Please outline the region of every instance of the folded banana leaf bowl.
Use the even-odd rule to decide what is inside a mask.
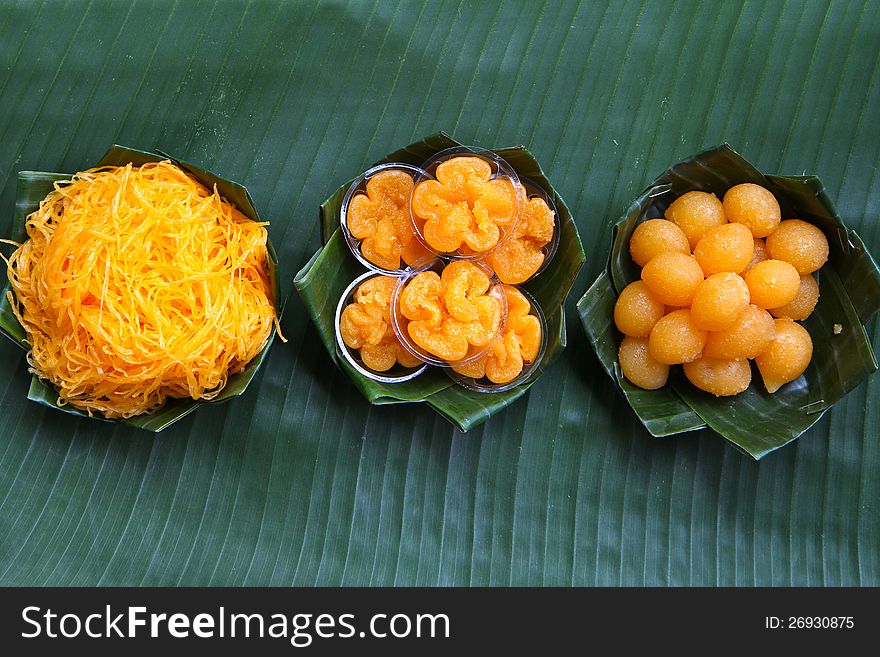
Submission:
[[[237,372],[230,374],[223,389],[211,401],[203,400],[169,398],[160,409],[125,419],[107,419],[97,414],[90,415],[71,406],[58,404],[59,395],[52,385],[36,376],[32,377],[27,396],[32,401],[72,415],[131,426],[153,432],[160,431],[186,416],[203,404],[224,402],[243,394],[265,360],[274,340],[274,332],[258,355]],[[135,166],[158,161],[169,160],[188,173],[197,181],[210,190],[216,186],[218,193],[252,221],[260,221],[250,195],[245,187],[188,163],[180,161],[160,151],[149,152],[115,145],[94,166],[123,166],[130,163]],[[28,216],[39,208],[40,203],[54,188],[55,182],[69,180],[73,174],[36,171],[21,171],[17,181],[13,241],[21,243],[27,238],[25,223]],[[0,332],[25,350],[30,350],[26,332],[16,317],[7,297],[10,287],[8,281],[0,294]],[[280,318],[283,311],[277,275],[277,257],[271,242],[266,242],[269,258],[268,266],[276,314]]]
[[[635,199],[622,218],[612,227],[612,245],[606,267],[578,303],[578,311],[589,339],[604,369],[615,382],[645,428],[657,438],[709,427],[739,449],[758,459],[798,438],[822,417],[828,409],[878,368],[864,324],[880,309],[880,270],[858,235],[843,224],[818,177],[762,174],[726,144],[697,154],[669,168]],[[661,216],[675,198],[693,189],[713,193],[720,199],[729,187],[742,183],[756,183],[769,189],[779,201],[783,218],[801,218],[822,229],[831,247],[828,261],[817,274],[821,294],[816,308],[803,324],[812,337],[814,348],[812,360],[805,373],[773,394],[767,393],[756,372],[747,391],[732,397],[716,397],[692,386],[678,367],[671,370],[668,384],[659,390],[641,390],[622,377],[616,356],[621,338],[614,324],[613,311],[617,296],[629,283],[639,278],[639,269],[630,257],[628,245],[635,227],[645,218]]]
[[[440,367],[428,367],[422,374],[405,381],[391,383],[365,376],[340,352],[336,336],[335,313],[339,300],[353,280],[366,273],[365,265],[350,250],[340,227],[340,214],[346,195],[359,171],[351,171],[352,179],[344,183],[321,205],[320,214],[322,246],[295,276],[294,285],[318,331],[329,356],[370,403],[380,405],[407,403],[425,403],[464,432],[480,424],[524,395],[566,345],[566,325],[562,306],[585,259],[584,251],[573,220],[563,200],[552,186],[532,154],[522,146],[493,150],[512,167],[516,175],[537,185],[554,203],[557,211],[556,226],[559,242],[553,257],[537,275],[520,286],[537,301],[546,319],[543,330],[544,352],[539,365],[523,382],[507,390],[485,393],[457,385]],[[397,151],[378,163],[395,162],[419,167],[439,153],[461,145],[446,134],[438,133]]]

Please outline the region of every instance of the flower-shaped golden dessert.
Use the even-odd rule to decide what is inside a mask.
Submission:
[[[457,156],[443,162],[436,168],[436,180],[424,180],[416,185],[412,198],[413,217],[421,228],[424,241],[439,252],[452,253],[461,249],[479,254],[495,247],[503,236],[502,230],[512,225],[517,218],[517,198],[513,183],[508,177],[492,178],[492,166],[482,158],[474,156]]]
[[[440,275],[432,271],[426,271],[415,275],[400,294],[400,312],[409,322],[405,330],[416,345],[433,356],[448,362],[454,362],[467,358],[470,348],[484,348],[498,336],[502,318],[502,301],[492,292],[490,277],[478,266],[468,261],[457,261],[446,266]]]
[[[407,264],[412,264],[430,254],[414,234],[410,218],[409,203],[414,185],[413,177],[407,172],[396,168],[378,172],[367,181],[365,192],[357,194],[351,199],[347,212],[348,228],[352,236],[361,241],[361,254],[370,262],[385,270],[395,270],[401,268],[401,259]]]
[[[503,335],[497,339],[486,353],[475,360],[461,365],[454,365],[453,369],[460,374],[476,379],[487,378],[494,383],[499,384],[507,383],[519,376],[526,364],[534,361],[540,350],[542,338],[542,327],[538,317],[530,313],[531,305],[526,297],[513,286],[505,286],[508,304],[508,315]]]
[[[393,331],[391,319],[391,299],[397,281],[395,277],[378,275],[365,281],[359,286],[354,295],[354,302],[345,307],[340,317],[340,333],[345,344],[353,350],[358,350],[362,361],[370,369],[379,372],[387,371],[397,363],[405,367],[414,367],[422,363],[401,345]]]
[[[545,256],[543,249],[553,238],[555,214],[542,198],[536,196],[529,199],[523,186],[519,184],[520,219],[510,239],[501,246],[487,258],[487,262],[494,270],[502,282],[510,285],[522,283],[532,277],[543,264]]]

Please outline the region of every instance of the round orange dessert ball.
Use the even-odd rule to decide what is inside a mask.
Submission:
[[[619,349],[618,358],[623,376],[636,386],[648,390],[654,390],[660,388],[666,384],[670,366],[658,362],[650,354],[648,348],[648,339],[631,337],[627,336],[623,340]]]
[[[747,360],[732,360],[703,357],[683,365],[684,372],[689,381],[698,388],[717,396],[733,396],[747,389],[751,381],[751,369]]]
[[[828,259],[829,253],[829,243],[823,232],[818,227],[800,220],[794,219],[782,221],[779,225],[766,239],[767,252],[771,258],[785,261],[793,265],[800,275],[804,275],[813,273],[822,267]]]
[[[801,321],[807,319],[812,313],[818,303],[819,295],[819,289],[817,280],[810,274],[801,276],[800,281],[800,286],[797,294],[791,302],[783,306],[768,310],[775,317],[784,318],[788,318]]]
[[[640,267],[644,267],[655,256],[667,251],[674,251],[690,255],[690,248],[687,236],[676,224],[664,219],[649,219],[638,225],[633,232],[629,245],[632,258]]]
[[[780,224],[781,214],[779,204],[771,192],[762,186],[750,183],[743,183],[730,188],[723,197],[723,205],[727,218],[731,222],[740,223],[748,227],[755,238],[762,238],[768,236]]]
[[[674,200],[665,213],[666,218],[678,225],[688,238],[690,248],[694,249],[701,238],[711,229],[727,223],[724,207],[715,195],[700,191],[690,191]]]
[[[738,360],[754,358],[764,350],[774,338],[775,333],[773,317],[765,310],[752,304],[748,306],[731,326],[720,331],[713,331],[708,334],[703,355],[715,358]]]
[[[711,331],[717,331],[725,329],[732,325],[749,305],[750,301],[749,289],[745,282],[738,274],[727,272],[721,272],[710,276],[699,285],[692,299],[691,308],[692,319],[699,328]]]
[[[693,361],[700,356],[706,342],[707,332],[698,328],[692,320],[690,309],[681,309],[669,313],[656,323],[649,336],[648,346],[651,356],[658,362],[669,365]]]
[[[651,292],[658,301],[667,305],[680,307],[689,305],[696,290],[704,278],[703,273],[698,263],[692,256],[677,252],[665,252],[656,256],[647,263],[642,270],[641,277]]]
[[[663,317],[666,307],[653,296],[643,281],[635,281],[624,288],[617,300],[614,309],[614,318],[617,328],[625,335],[635,337],[647,337],[655,324]]]
[[[749,288],[751,303],[763,308],[776,308],[789,303],[794,300],[800,287],[800,276],[792,265],[783,261],[770,259],[759,263],[745,273],[743,277]]]
[[[759,263],[769,258],[766,249],[765,240],[758,238],[754,238],[754,248],[752,258],[744,271],[747,271]]]
[[[768,392],[774,393],[783,385],[798,378],[807,368],[812,357],[813,347],[811,337],[805,328],[790,319],[775,319],[775,337],[766,350],[761,353],[755,360]]]
[[[748,266],[754,253],[754,239],[748,228],[742,224],[728,223],[710,230],[704,236],[698,243],[694,251],[694,256],[701,267],[706,276],[720,272],[729,272],[740,273]]]

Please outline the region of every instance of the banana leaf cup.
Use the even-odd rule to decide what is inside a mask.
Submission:
[[[96,414],[90,415],[69,405],[58,406],[58,393],[50,383],[33,375],[27,395],[28,399],[72,415],[127,425],[153,432],[159,432],[192,412],[202,404],[222,402],[243,394],[265,360],[274,340],[274,330],[269,340],[258,356],[249,362],[240,372],[230,375],[222,391],[210,401],[189,399],[169,399],[159,410],[125,419],[108,419]],[[216,187],[220,194],[246,216],[255,221],[260,221],[251,196],[244,186],[188,163],[180,161],[161,151],[144,151],[114,144],[95,166],[122,166],[130,163],[137,166],[150,162],[169,160],[190,174],[200,183],[209,189]],[[25,224],[27,216],[38,209],[40,203],[53,189],[56,182],[70,179],[73,174],[36,171],[21,171],[18,175],[14,224],[16,232],[10,239],[20,242],[27,239]],[[8,280],[0,295],[0,332],[26,350],[30,349],[25,331],[15,316],[7,298]],[[267,242],[270,276],[273,292],[273,300],[279,320],[283,311],[277,274],[277,256],[271,242]]]
[[[725,144],[685,159],[662,174],[634,200],[625,214],[612,228],[612,244],[606,268],[578,302],[578,312],[590,341],[604,369],[611,376],[646,429],[657,438],[710,427],[737,448],[758,459],[800,437],[837,402],[878,368],[864,324],[880,309],[880,270],[858,235],[843,224],[817,176],[783,176],[763,174]],[[613,309],[617,297],[626,285],[639,278],[639,269],[630,257],[628,245],[635,227],[643,218],[661,216],[673,199],[690,190],[711,192],[721,198],[727,189],[739,183],[756,183],[769,189],[780,203],[783,218],[801,218],[819,227],[830,241],[830,259],[817,274],[821,298],[812,314],[804,323],[814,342],[812,362],[802,376],[773,394],[767,393],[756,372],[747,391],[732,397],[715,397],[690,385],[679,368],[672,368],[668,384],[657,391],[641,390],[622,377],[616,356],[621,337],[614,324]]]
[[[322,246],[296,275],[294,284],[331,358],[370,403],[378,405],[405,403],[425,403],[461,430],[466,431],[482,423],[523,396],[540,375],[532,376],[523,384],[506,391],[489,394],[469,390],[457,385],[439,368],[430,367],[419,377],[403,383],[388,384],[371,380],[358,372],[339,353],[335,338],[334,310],[340,296],[352,280],[364,272],[364,268],[351,253],[340,230],[340,209],[352,180],[342,185],[320,207],[320,220]],[[523,145],[493,150],[511,165],[518,175],[531,179],[552,198],[557,208],[560,228],[559,246],[552,260],[541,273],[522,286],[540,303],[547,317],[546,335],[547,343],[541,367],[546,368],[566,346],[566,330],[563,304],[585,259],[583,248],[575,224],[565,203],[554,189],[532,154]],[[444,133],[438,133],[395,152],[380,162],[402,162],[419,166],[437,153],[461,145]]]

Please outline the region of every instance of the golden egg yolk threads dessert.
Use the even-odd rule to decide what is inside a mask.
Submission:
[[[351,235],[361,241],[360,249],[363,257],[376,266],[388,270],[398,270],[401,266],[401,261],[410,265],[430,255],[415,235],[410,219],[409,204],[414,185],[413,177],[407,171],[390,169],[376,173],[367,181],[365,191],[352,197],[347,210],[347,224]]]
[[[140,166],[102,167],[76,174],[70,181],[55,183],[55,188],[26,220],[27,240],[8,258],[9,302],[28,336],[30,372],[56,386],[60,403],[109,418],[126,418],[159,409],[169,397],[211,400],[223,389],[229,375],[240,371],[267,345],[276,324],[265,223],[254,222],[172,163],[165,161]]]
[[[796,379],[805,371],[811,360],[813,349],[812,341],[808,331],[791,319],[784,318],[775,320],[775,336],[767,349],[757,356],[755,360],[765,385],[768,392],[774,393],[783,385]]]
[[[502,282],[511,285],[525,282],[535,274],[543,265],[545,257],[543,249],[552,240],[555,226],[555,213],[541,197],[528,198],[524,188],[520,186],[520,200],[521,216],[511,237],[487,258],[487,262]]]
[[[667,383],[670,366],[657,361],[651,356],[648,345],[648,338],[641,338],[625,336],[621,343],[618,354],[618,358],[623,376],[629,381],[642,389],[651,390],[659,389]]]
[[[354,302],[346,306],[340,316],[340,333],[346,346],[359,352],[360,357],[366,367],[377,372],[386,372],[397,364],[409,368],[420,365],[421,361],[405,349],[400,343],[393,330],[391,316],[391,299],[397,281],[395,277],[378,275],[365,281],[359,285],[354,295]]]
[[[762,186],[750,183],[743,183],[730,188],[725,194],[723,200],[723,205],[728,221],[742,224],[749,228],[755,238],[764,238],[771,234],[780,223],[781,215],[779,204],[771,192]]]
[[[777,259],[790,263],[802,275],[811,274],[819,269],[827,262],[829,254],[829,244],[823,232],[815,226],[804,221],[794,219],[782,221],[778,226],[766,239],[766,248],[770,258]]]
[[[726,224],[727,220],[722,202],[713,194],[700,191],[690,191],[675,199],[665,213],[666,218],[676,224],[684,232],[688,239],[690,249],[694,249],[707,232],[714,228]]]
[[[490,278],[479,266],[467,261],[456,261],[447,265],[440,275],[432,271],[419,272],[406,285],[399,297],[399,308],[401,315],[409,321],[406,330],[411,340],[420,348],[434,357],[450,363],[466,358],[471,347],[482,348],[488,346],[499,334],[502,318],[502,300],[495,295]]]
[[[494,384],[503,384],[511,382],[522,373],[525,364],[533,362],[537,357],[540,350],[542,338],[542,327],[538,317],[530,313],[531,305],[527,298],[515,287],[505,286],[508,305],[508,312],[502,336],[496,339],[486,353],[473,361],[459,365],[453,365],[453,369],[460,374],[476,379],[486,378]]]
[[[474,156],[457,156],[443,162],[436,168],[436,180],[423,180],[416,185],[412,197],[413,218],[421,228],[423,238],[430,247],[441,253],[454,253],[463,247],[475,253],[487,252],[498,244],[502,236],[502,231],[513,225],[518,217],[517,193],[511,180],[505,177],[494,177],[491,165],[482,158]]]
[[[614,324],[624,336],[618,355],[622,375],[635,385],[650,391],[666,384],[670,366],[681,364],[688,380],[695,386],[718,397],[737,395],[751,384],[750,358],[755,360],[768,391],[772,393],[804,372],[812,355],[812,342],[806,329],[795,322],[808,319],[819,301],[819,284],[812,274],[827,262],[830,248],[827,238],[818,227],[798,219],[781,220],[780,204],[768,189],[748,183],[729,188],[720,202],[712,193],[686,192],[670,204],[663,219],[647,219],[635,227],[628,246],[634,262],[641,267],[640,279],[624,287],[614,306]]]

